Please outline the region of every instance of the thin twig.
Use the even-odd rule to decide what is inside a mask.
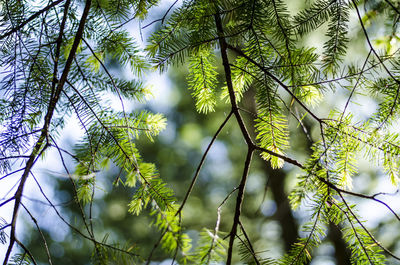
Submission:
[[[41,230],[39,225],[38,224],[37,220],[34,218],[32,214],[28,209],[22,202],[21,204],[22,206],[31,218],[31,219],[35,225],[38,231],[41,236],[46,252],[46,253],[48,260],[49,264],[52,265],[52,262],[50,253],[48,247],[47,242],[44,235]]]
[[[84,28],[91,4],[91,0],[87,0],[80,21],[72,46],[63,71],[55,92],[53,96],[50,100],[42,129],[41,134],[33,148],[29,159],[27,160],[21,180],[17,190],[14,196],[15,200],[14,208],[12,218],[10,240],[10,242],[2,265],[6,265],[15,242],[15,235],[17,218],[24,187],[27,179],[39,154],[43,152],[49,146],[44,142],[47,140],[50,124],[58,102],[72,64],[72,62],[83,34]]]
[[[339,192],[339,195],[346,206],[347,210],[350,212],[353,217],[362,228],[374,242],[379,247],[392,257],[397,260],[400,260],[400,257],[397,256],[390,251],[377,241],[371,233],[364,225],[359,219],[343,197]],[[346,216],[348,215],[345,212]],[[350,218],[349,221],[351,224]]]
[[[254,260],[255,261],[257,265],[260,265],[260,262],[259,262],[253,247],[251,243],[250,239],[246,232],[244,227],[241,221],[239,221],[239,224],[244,236],[245,236],[247,243],[246,245],[245,243],[246,248],[248,248],[248,249],[252,255]]]
[[[289,95],[293,97],[294,100],[298,102],[300,106],[310,114],[314,119],[320,123],[323,121],[318,117],[306,106],[297,98],[289,88],[287,85],[286,85],[278,78],[271,73],[264,67],[247,55],[240,49],[233,46],[229,44],[227,44],[227,48],[228,48],[236,53],[241,56],[245,58],[256,66],[268,76],[281,86]]]
[[[31,261],[32,261],[34,265],[38,265],[34,257],[27,247],[21,242],[16,238],[15,237],[15,241],[19,246],[23,247],[22,248],[29,257]]]
[[[79,235],[88,240],[93,241],[91,237],[86,235],[67,221],[66,220],[57,209],[56,206],[55,206],[44,192],[40,184],[36,178],[32,175],[32,176],[44,198],[45,198],[62,222],[66,224],[71,230],[75,232]],[[94,241],[94,244],[98,244],[107,248],[109,248],[115,250],[133,257],[139,257],[139,255],[116,247],[105,243],[104,242]]]
[[[64,1],[65,0],[57,0],[44,8],[38,11],[34,14],[32,15],[20,24],[4,34],[0,36],[0,40],[1,40],[7,37],[21,29],[27,24],[33,20],[38,17],[42,14],[46,12],[50,9],[56,6],[60,3]]]
[[[377,59],[378,59],[385,71],[390,77],[397,85],[396,94],[391,107],[390,112],[376,129],[377,130],[379,129],[386,123],[390,116],[394,114],[393,112],[399,98],[400,94],[400,82],[386,66],[383,62],[381,58],[376,51],[373,46],[371,42],[368,34],[364,25],[364,23],[356,3],[355,0],[351,0],[355,8],[359,22],[360,24],[366,40],[370,48],[374,54]]]
[[[146,25],[140,28],[143,29],[144,29],[157,22],[161,21],[161,24],[163,24],[166,17],[175,4],[179,1],[178,0],[174,0],[176,1],[171,5],[170,6],[164,14],[163,17],[158,19],[154,20]]]
[[[367,195],[350,191],[342,189],[338,187],[332,183],[318,176],[316,176],[319,180],[325,184],[330,188],[331,188],[340,194],[344,193],[345,194],[360,198],[373,200],[385,206],[395,217],[399,222],[400,220],[400,216],[387,204],[381,200],[375,198],[375,197],[380,194],[368,195]]]
[[[208,153],[219,134],[229,120],[233,113],[232,111],[231,111],[220,126],[217,131],[214,135],[212,139],[204,153],[197,168],[194,176],[182,202],[176,214],[176,215],[181,212],[185,204],[193,189],[199,175],[201,169],[208,154]]]
[[[221,218],[221,211],[222,207],[236,190],[239,188],[237,187],[236,187],[228,194],[220,204],[217,209],[217,217],[216,224],[214,230],[214,234],[212,238],[212,241],[206,255],[204,256],[202,257],[201,261],[203,261],[205,257],[206,256],[207,256],[207,263],[205,264],[210,264],[211,254],[212,251],[216,240],[218,237],[219,230]]]

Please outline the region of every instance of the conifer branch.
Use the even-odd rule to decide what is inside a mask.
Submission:
[[[235,187],[223,200],[219,205],[217,209],[217,218],[216,223],[214,229],[214,235],[208,251],[207,254],[208,258],[207,259],[207,264],[210,263],[211,257],[211,253],[214,247],[217,240],[220,227],[221,217],[221,212],[222,208],[231,196],[238,188],[239,187]],[[205,255],[203,258],[204,259]]]
[[[26,163],[18,188],[14,196],[15,200],[14,208],[12,217],[10,241],[3,263],[3,265],[7,264],[12,249],[16,239],[15,235],[18,212],[25,183],[37,158],[48,146],[45,142],[48,136],[48,131],[56,106],[65,83],[74,57],[83,34],[84,28],[91,4],[91,0],[87,0],[85,6],[74,41],[69,56],[67,60],[61,77],[54,95],[50,100],[50,102],[44,121],[40,136],[33,148],[30,157]]]
[[[9,227],[11,226],[11,224],[7,224],[5,225],[0,228],[0,231],[4,230]]]
[[[64,168],[73,187],[74,196],[77,198],[78,198],[78,197],[77,192],[77,187],[74,180],[73,180],[69,171],[67,167],[63,156],[60,150],[58,145],[53,137],[50,136],[53,143],[58,153],[62,164]],[[80,212],[80,215],[87,231],[91,238],[95,241],[93,230],[90,230],[88,224],[87,225],[85,214],[81,202],[77,199],[76,201],[78,208]]]
[[[229,236],[229,245],[227,255],[227,260],[226,264],[231,265],[232,263],[232,259],[234,239],[236,238],[237,234],[237,228],[239,224],[243,201],[244,199],[244,195],[245,187],[247,182],[247,178],[249,173],[252,156],[254,152],[254,150],[250,145],[247,152],[247,156],[245,162],[241,180],[239,185],[238,188],[238,193],[236,203],[235,210],[232,227]]]
[[[343,202],[346,206],[347,210],[348,211],[362,228],[368,235],[371,240],[384,251],[388,254],[395,259],[400,261],[400,257],[399,257],[394,254],[389,250],[383,246],[380,242],[379,243],[371,233],[360,220],[349,205],[342,195],[342,194],[339,193],[339,195]],[[341,209],[345,214],[348,218],[348,213],[342,209]],[[349,222],[351,222],[350,219],[349,220]]]
[[[309,234],[307,237],[306,241],[300,251],[298,251],[297,255],[294,256],[289,265],[293,265],[297,263],[299,260],[301,256],[306,250],[308,246],[309,246],[312,239],[317,228],[317,224],[320,220],[319,219],[323,208],[323,204],[322,204],[319,206],[314,218],[315,218],[313,225]]]
[[[18,169],[8,173],[0,178],[0,181],[8,177],[21,171],[24,171],[24,167],[19,169]]]
[[[378,126],[376,130],[380,129],[388,120],[390,116],[391,116],[395,113],[393,113],[395,107],[398,103],[397,102],[400,96],[400,82],[387,67],[384,63],[379,55],[374,48],[370,40],[369,36],[367,32],[356,2],[354,1],[356,0],[351,0],[355,8],[359,22],[368,45],[375,56],[379,61],[385,71],[390,77],[397,85],[396,94],[392,105],[389,113],[385,118]]]
[[[20,180],[20,184],[19,184],[16,192],[13,197],[15,202],[14,203],[14,207],[11,224],[10,240],[4,260],[2,265],[7,265],[8,260],[12,250],[13,246],[17,239],[15,233],[19,207],[21,203],[21,199],[23,194],[23,189],[28,176],[38,157],[47,149],[47,144],[42,148],[44,141],[45,137],[42,132],[43,136],[39,138],[39,140],[36,144],[24,168],[20,169],[23,170],[23,174]]]
[[[353,231],[356,238],[364,253],[368,259],[369,263],[372,265],[375,263],[373,262],[372,262],[371,258],[367,250],[367,246],[363,243],[358,232],[357,232],[353,223],[350,216],[349,216],[348,212],[344,210],[340,207],[337,206],[339,205],[336,205],[345,215],[346,216]],[[343,200],[346,206],[348,211],[351,211],[346,201]],[[357,217],[356,218],[357,220]]]
[[[275,0],[272,0],[272,2],[278,26],[279,26],[280,30],[284,37],[285,41],[285,46],[289,63],[291,79],[292,79],[291,82],[296,86],[294,74],[294,66],[292,60],[292,54],[290,46],[290,37],[288,34],[287,30],[283,24],[281,20],[282,20],[277,9],[277,2],[276,4]],[[288,29],[289,33],[291,32]]]
[[[21,242],[16,238],[15,237],[15,242],[20,246],[29,257],[32,262],[34,265],[38,265],[38,264],[35,259],[34,257],[27,247]]]
[[[66,23],[68,16],[68,12],[71,0],[66,0],[66,2],[64,6],[64,12],[62,20],[60,25],[60,29],[58,37],[56,41],[56,49],[54,59],[54,63],[53,78],[51,88],[51,94],[50,98],[52,99],[54,95],[58,77],[57,78],[58,71],[58,67],[60,56],[60,51]],[[32,66],[34,65],[33,63]]]
[[[11,156],[5,157],[0,158],[0,162],[1,160],[14,159],[28,158],[31,156],[25,155],[19,155],[15,156]]]
[[[34,181],[35,181],[37,186],[38,186],[40,192],[57,215],[63,223],[67,225],[71,230],[79,235],[84,238],[92,242],[96,245],[104,246],[104,247],[123,253],[133,257],[139,257],[139,255],[111,245],[107,244],[103,242],[100,242],[85,234],[66,220],[63,216],[57,209],[57,208],[52,202],[49,198],[44,192],[43,189],[37,179],[33,176]]]
[[[333,4],[337,2],[337,0],[332,0],[325,5],[324,8],[319,9],[318,12],[311,13],[313,14],[309,16],[308,16],[306,20],[301,21],[301,23],[296,23],[289,29],[296,29],[307,23],[311,21],[317,17],[323,12],[327,9]]]
[[[328,84],[336,82],[338,82],[353,78],[353,77],[368,73],[372,70],[375,70],[377,66],[381,65],[384,62],[388,60],[393,59],[395,55],[400,51],[398,49],[397,51],[388,56],[384,57],[386,58],[381,58],[383,62],[378,62],[374,63],[370,62],[370,66],[369,66],[364,69],[354,73],[350,73],[346,75],[344,75],[340,77],[329,79],[324,79],[317,82],[301,84],[296,85],[299,87],[310,86],[315,86],[324,84]],[[288,88],[296,87],[294,85],[287,85]]]
[[[168,231],[168,228],[165,228],[151,250],[146,260],[146,261],[145,265],[150,265],[151,259],[155,250],[156,250],[161,243],[162,240]]]
[[[384,0],[399,16],[400,14],[400,10],[394,6],[392,2],[389,0]]]
[[[261,147],[257,145],[253,145],[253,147],[256,151],[257,150],[270,154],[272,156],[278,157],[286,162],[296,166],[302,169],[305,169],[304,165],[303,165],[299,162],[293,159],[283,155],[277,153],[266,149]]]
[[[319,181],[323,182],[325,184],[330,188],[337,192],[339,194],[345,194],[356,197],[364,199],[368,199],[376,202],[383,205],[385,207],[393,214],[398,221],[400,221],[400,215],[397,214],[388,204],[381,200],[376,198],[376,197],[381,194],[367,195],[347,190],[338,187],[332,183],[323,178],[319,177],[318,176]]]
[[[219,13],[215,14],[215,19],[217,30],[218,38],[221,49],[221,54],[224,70],[226,82],[228,88],[230,101],[232,108],[232,110],[236,118],[241,131],[245,140],[248,145],[253,145],[253,141],[251,139],[247,129],[241,116],[237,105],[236,100],[235,93],[233,88],[231,72],[230,65],[227,53],[228,46],[227,42],[226,42],[221,20]]]
[[[93,256],[101,262],[116,258],[142,258],[131,251],[97,241],[92,216],[92,207],[96,205],[97,190],[95,172],[111,163],[119,168],[119,173],[114,183],[119,182],[121,173],[126,173],[126,185],[133,188],[134,194],[129,204],[129,213],[138,214],[149,207],[160,236],[143,262],[150,265],[159,246],[167,251],[173,262],[204,264],[219,262],[225,258],[227,265],[234,263],[237,242],[242,261],[257,264],[276,264],[274,260],[260,258],[241,222],[244,216],[244,198],[253,155],[258,150],[265,160],[270,160],[272,169],[289,164],[288,170],[301,171],[297,185],[289,199],[294,207],[312,200],[312,220],[303,226],[307,234],[296,243],[289,242],[284,248],[290,251],[277,263],[287,265],[308,262],[312,257],[311,252],[320,245],[330,224],[339,224],[352,255],[352,262],[383,264],[386,257],[400,259],[374,238],[345,198],[352,196],[385,209],[390,218],[400,221],[400,216],[379,192],[372,195],[349,188],[352,177],[364,171],[357,169],[357,154],[362,153],[386,172],[395,186],[399,182],[400,135],[384,128],[394,122],[399,111],[400,83],[396,75],[400,67],[397,58],[400,50],[393,51],[399,11],[393,0],[385,0],[378,5],[369,5],[372,15],[362,19],[357,0],[316,0],[293,17],[282,0],[200,1],[184,1],[183,5],[173,10],[178,1],[167,7],[162,17],[147,24],[144,28],[161,21],[161,29],[154,32],[147,50],[149,57],[145,59],[131,37],[121,27],[139,16],[139,31],[142,19],[157,1],[145,0],[129,4],[116,1],[117,6],[94,3],[93,14],[88,15],[91,1],[50,0],[38,9],[18,0],[5,1],[5,10],[0,8],[3,31],[0,35],[1,47],[0,65],[4,65],[0,87],[4,95],[0,103],[0,117],[5,129],[1,130],[0,169],[4,174],[0,179],[4,181],[17,173],[21,175],[0,201],[0,208],[14,202],[11,223],[0,219],[0,242],[7,241],[6,229],[11,229],[5,262],[34,260],[32,255],[16,234],[20,208],[24,208],[41,236],[48,262],[52,262],[46,240],[33,213],[22,203],[25,199],[48,206],[72,232],[94,244]],[[152,62],[161,69],[171,64],[181,65],[190,57],[189,85],[200,112],[218,110],[219,80],[214,58],[217,50],[222,64],[222,78],[225,82],[220,100],[228,99],[230,113],[223,120],[202,155],[181,204],[176,204],[173,192],[159,176],[154,164],[143,162],[136,145],[136,138],[144,134],[150,138],[165,127],[165,118],[142,111],[136,116],[125,111],[124,100],[132,97],[142,101],[146,89],[140,79],[131,81],[113,76],[106,62],[111,60],[123,68],[128,64],[139,79]],[[211,149],[233,115],[247,150],[238,186],[231,190],[218,207],[215,228],[201,233],[193,251],[183,227],[182,212],[192,193]],[[54,204],[45,193],[32,171],[39,158],[48,151],[50,146],[57,150],[60,161],[72,184],[72,192],[81,219],[78,228],[68,222],[58,209],[74,202]],[[351,9],[355,11],[367,44],[363,66],[343,64],[343,56],[357,46],[351,42],[360,38],[347,33]],[[83,138],[72,153],[61,148],[52,133],[58,133],[71,113],[84,131]],[[379,110],[365,120],[355,121],[348,108],[361,90],[378,97]],[[379,56],[378,44],[373,44],[367,23],[375,16],[385,15],[393,21],[391,36],[378,36],[388,50],[386,56]],[[327,110],[318,106],[328,88],[348,89],[341,112],[333,109],[328,117],[318,117]],[[296,152],[300,138],[295,140],[292,116],[301,125],[312,146],[312,152],[306,162],[300,162],[290,156]],[[303,44],[298,37],[315,32],[322,24],[328,24],[328,39],[322,52]],[[219,230],[223,217],[221,209],[237,190],[229,233],[225,238]],[[118,96],[122,106],[122,112],[105,108],[99,94],[110,91]],[[45,200],[30,198],[23,194],[29,178],[33,178]],[[319,141],[313,144],[309,130],[303,123],[303,118],[317,130]],[[254,140],[244,111],[254,116]],[[70,174],[67,155],[78,164],[74,175]],[[284,233],[298,232],[296,225],[287,230],[285,221],[279,220]],[[23,255],[10,256],[16,243],[22,247]],[[241,108],[240,104],[256,104],[257,113]],[[266,186],[274,187],[276,178],[269,176]],[[301,113],[291,107],[294,101],[302,108]],[[293,99],[289,106],[286,102],[286,94]],[[15,170],[18,161],[24,166]],[[289,139],[297,143],[290,146]],[[82,205],[89,202],[88,209]],[[83,182],[76,182],[76,176]]]
[[[241,56],[245,58],[250,62],[256,66],[268,76],[276,82],[283,88],[293,97],[295,101],[299,103],[299,105],[309,113],[314,119],[320,123],[322,123],[322,120],[315,115],[312,111],[299,100],[297,96],[295,96],[288,86],[284,84],[284,83],[271,73],[264,68],[264,67],[248,56],[241,50],[231,45],[227,44],[227,48],[228,48],[236,53]]]
[[[244,226],[240,220],[239,223],[241,230],[242,231],[244,236],[245,236],[246,242],[243,242],[250,252],[254,260],[254,261],[257,265],[261,265],[257,257],[254,249],[252,245],[249,237],[245,230]]]
[[[44,8],[38,11],[32,15],[20,24],[4,34],[3,33],[0,37],[0,41],[1,40],[7,37],[21,29],[27,24],[38,17],[42,14],[46,12],[50,9],[56,6],[66,0],[57,0]]]
[[[144,29],[152,25],[153,24],[159,22],[160,20],[162,25],[168,14],[176,3],[179,1],[177,0],[175,0],[170,6],[161,18],[154,20],[141,28],[142,29]]]
[[[0,208],[10,202],[14,200],[15,197],[14,196],[10,198],[1,203],[0,204]]]
[[[230,65],[227,53],[228,46],[225,39],[221,20],[220,15],[217,10],[215,16],[214,16],[221,50],[222,64],[223,62],[226,83],[229,91],[230,103],[232,107],[232,111],[235,116],[244,138],[248,146],[248,151],[240,184],[239,185],[234,218],[230,235],[229,246],[227,254],[227,265],[231,265],[232,260],[233,246],[236,235],[240,217],[242,204],[244,197],[244,192],[251,161],[254,150],[254,145],[252,141],[245,125],[242,118],[237,105],[234,91],[232,81]]]
[[[164,202],[168,205],[168,204],[163,197],[155,188],[144,176],[138,169],[137,161],[136,161],[130,157],[126,151],[121,145],[114,135],[110,130],[111,129],[104,124],[104,123],[96,113],[91,106],[85,99],[74,85],[67,80],[67,84],[72,88],[81,99],[84,104],[85,104],[102,127],[113,140],[114,142],[121,151],[127,160],[127,161],[134,162],[132,165],[134,169],[133,170],[137,171],[140,176],[148,188],[155,192],[155,193],[161,197]]]

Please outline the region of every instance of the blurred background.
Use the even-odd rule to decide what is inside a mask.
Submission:
[[[168,121],[167,128],[152,143],[146,138],[139,138],[137,145],[145,161],[155,163],[162,177],[174,191],[179,203],[183,199],[202,156],[215,133],[230,111],[229,104],[219,104],[215,112],[206,115],[197,113],[187,83],[188,67],[171,68],[164,74],[151,73],[146,77],[155,97],[146,103],[126,102],[130,110],[145,109],[165,114]],[[255,155],[251,167],[243,209],[242,220],[255,249],[263,256],[277,258],[287,251],[302,233],[299,227],[311,218],[306,205],[293,212],[290,207],[288,197],[300,171],[291,165],[286,165],[281,169],[273,170],[267,162]],[[59,217],[59,215],[79,229],[84,230],[81,213],[74,201],[73,189],[56,152],[52,151],[36,168],[34,175],[43,185],[43,191],[56,207],[58,214],[41,193],[33,179],[29,180],[23,201],[41,228],[43,235],[47,240],[54,264],[91,264],[92,243],[73,232]],[[183,211],[183,224],[194,243],[202,228],[214,229],[217,218],[217,208],[230,192],[238,185],[242,172],[247,148],[234,119],[231,119],[212,147],[203,167],[196,185]],[[96,238],[111,244],[115,243],[131,245],[143,258],[147,257],[161,234],[149,224],[155,220],[147,213],[135,216],[128,213],[128,204],[134,193],[134,189],[114,184],[121,171],[111,164],[107,172],[96,174],[96,186],[91,213],[87,205],[85,215],[91,214]],[[349,198],[351,202],[358,204],[358,210],[377,239],[391,251],[400,255],[400,234],[399,223],[388,211],[377,204]],[[383,198],[394,209],[400,210],[399,195],[380,169],[372,168],[360,156],[359,161],[360,174],[354,177],[354,191],[370,194],[384,191],[392,194]],[[332,224],[322,245],[316,252],[316,256],[310,264],[315,265],[348,265],[350,256],[340,230]],[[319,139],[319,126],[306,116],[301,125],[293,118],[290,122],[291,146],[289,156],[301,162],[305,161],[310,153],[310,145]],[[30,216],[24,213],[18,228],[26,245],[41,264],[48,264],[41,236]],[[174,1],[162,1],[162,5],[150,12],[150,16],[139,25],[133,22],[125,25],[143,48],[146,37],[159,26],[156,22],[142,30],[143,25],[161,17]],[[369,22],[369,29],[372,35],[387,37],[390,31],[385,24],[384,13],[378,1],[366,1],[367,11],[363,15]],[[356,19],[352,13],[349,34],[351,45],[345,64],[365,58],[367,50]],[[312,108],[321,117],[326,117],[332,108],[342,110],[350,90],[328,90],[321,104]],[[376,109],[378,103],[361,93],[354,96],[354,101],[362,104],[350,104],[350,111],[354,112],[360,120],[367,119]],[[75,143],[83,134],[77,122],[71,118],[60,137],[63,149],[72,151]],[[249,112],[244,116],[250,132],[254,136],[253,126],[255,109],[253,97],[256,91],[249,89],[240,105]],[[236,195],[221,208],[221,231],[230,232]],[[304,45],[311,45],[321,52],[324,40],[324,25],[319,31],[308,35],[303,41]],[[169,256],[158,247],[153,255],[154,264],[171,264]],[[398,41],[377,38],[374,43],[386,51],[389,44],[395,50]],[[310,1],[288,1],[288,6],[294,14]],[[119,69],[109,61],[107,66],[116,74],[129,77],[129,70]],[[13,182],[2,186],[2,198],[13,189]],[[12,207],[1,208],[0,216],[8,220]],[[66,166],[73,172],[74,162],[66,160]],[[237,252],[234,259],[239,263]],[[222,88],[224,80],[219,81]],[[180,5],[179,0],[174,9]]]

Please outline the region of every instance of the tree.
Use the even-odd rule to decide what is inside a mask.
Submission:
[[[231,264],[239,259],[246,264],[308,264],[319,245],[328,237],[333,241],[337,251],[346,244],[351,253],[346,261],[355,264],[383,264],[400,260],[394,244],[386,246],[377,239],[356,209],[360,202],[351,199],[371,201],[379,204],[389,212],[393,220],[400,220],[396,211],[387,201],[387,193],[378,192],[371,194],[352,186],[352,180],[369,180],[359,162],[360,157],[379,168],[396,188],[398,184],[399,152],[397,117],[399,112],[398,41],[397,29],[400,5],[391,1],[317,0],[299,5],[297,1],[257,0],[184,1],[178,8],[176,0],[156,22],[160,27],[150,37],[144,54],[123,26],[132,20],[143,21],[158,1],[119,1],[103,0],[36,2],[10,0],[1,3],[1,28],[2,102],[1,160],[2,182],[18,177],[16,187],[1,203],[0,208],[13,203],[12,219],[2,222],[0,238],[8,245],[3,264],[37,263],[34,254],[16,232],[20,212],[24,211],[38,228],[48,260],[52,264],[52,254],[47,247],[46,238],[31,211],[24,203],[24,189],[29,178],[34,180],[48,203],[77,236],[84,238],[93,245],[92,262],[98,264],[149,264],[160,245],[176,263],[205,264],[221,262]],[[164,115],[143,111],[128,112],[125,106],[127,98],[142,102],[149,92],[143,83],[143,74],[153,67],[163,71],[172,66],[181,67],[189,64],[188,83],[197,111],[208,115],[218,109],[228,111],[206,149],[186,191],[176,198],[172,189],[159,174],[154,164],[145,162],[136,146],[144,136],[151,141],[166,127]],[[212,229],[203,229],[192,244],[190,235],[191,227],[184,227],[184,214],[208,152],[227,125],[237,127],[231,135],[233,148],[247,151],[235,154],[243,160],[239,181],[228,188],[216,211],[218,219]],[[96,174],[110,165],[119,169],[119,173],[109,177],[115,185],[122,184],[133,191],[128,211],[134,215],[149,215],[160,234],[152,249],[143,251],[122,242],[115,244],[99,238],[92,219],[92,211],[99,178]],[[276,201],[286,211],[281,221],[287,253],[276,261],[256,245],[248,233],[251,220],[243,220],[246,215],[246,184],[258,154],[268,165],[269,183]],[[69,222],[44,192],[33,170],[38,160],[51,151],[55,149],[71,182],[74,205],[79,221]],[[58,140],[67,116],[75,116],[85,133],[72,152],[63,148]],[[293,209],[307,204],[311,216],[300,234],[289,207],[289,201]],[[377,102],[377,109],[367,115],[359,115],[355,103],[363,105],[366,99]],[[327,114],[321,104],[340,94],[346,98],[342,107],[334,105]],[[290,175],[286,172],[298,172],[296,183],[287,200],[283,186]],[[105,93],[116,94],[122,111],[113,110],[104,98]],[[312,34],[326,36],[319,48],[306,42]],[[129,79],[114,73],[128,66],[135,77]],[[23,253],[10,256],[15,244]],[[67,161],[73,160],[75,168],[73,174]],[[293,237],[298,234],[302,236],[293,244]],[[306,143],[298,144],[292,135]],[[358,29],[349,32],[350,26]]]

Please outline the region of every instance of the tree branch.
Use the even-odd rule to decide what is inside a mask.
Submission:
[[[250,146],[249,146],[242,176],[241,181],[238,188],[238,193],[237,197],[234,217],[232,227],[230,232],[229,245],[227,255],[227,260],[226,264],[231,265],[232,261],[233,246],[234,240],[237,234],[237,228],[239,224],[240,221],[241,209],[244,197],[245,186],[246,184],[249,171],[253,153],[254,153],[254,149]]]
[[[229,120],[233,113],[232,111],[231,111],[216,132],[203,155],[197,168],[195,174],[189,187],[184,198],[180,207],[176,213],[175,215],[178,215],[182,210],[185,204],[193,189],[201,169],[203,165],[208,153],[219,134]]]
[[[15,27],[9,31],[4,34],[0,36],[0,40],[1,40],[7,37],[16,32],[22,28],[27,24],[42,14],[46,12],[50,9],[56,6],[60,3],[66,0],[57,0],[44,8],[38,11],[34,14],[32,15],[19,25]]]
[[[62,74],[53,97],[50,100],[47,112],[44,121],[40,136],[33,148],[30,156],[27,162],[17,190],[14,196],[15,200],[14,208],[12,218],[11,228],[10,241],[4,260],[3,265],[6,265],[16,239],[15,235],[18,212],[25,183],[33,166],[36,159],[48,146],[45,142],[47,140],[49,127],[58,101],[62,90],[66,81],[72,62],[83,34],[84,28],[91,4],[91,0],[87,0],[83,12],[78,29],[75,35],[74,41],[72,46]]]

